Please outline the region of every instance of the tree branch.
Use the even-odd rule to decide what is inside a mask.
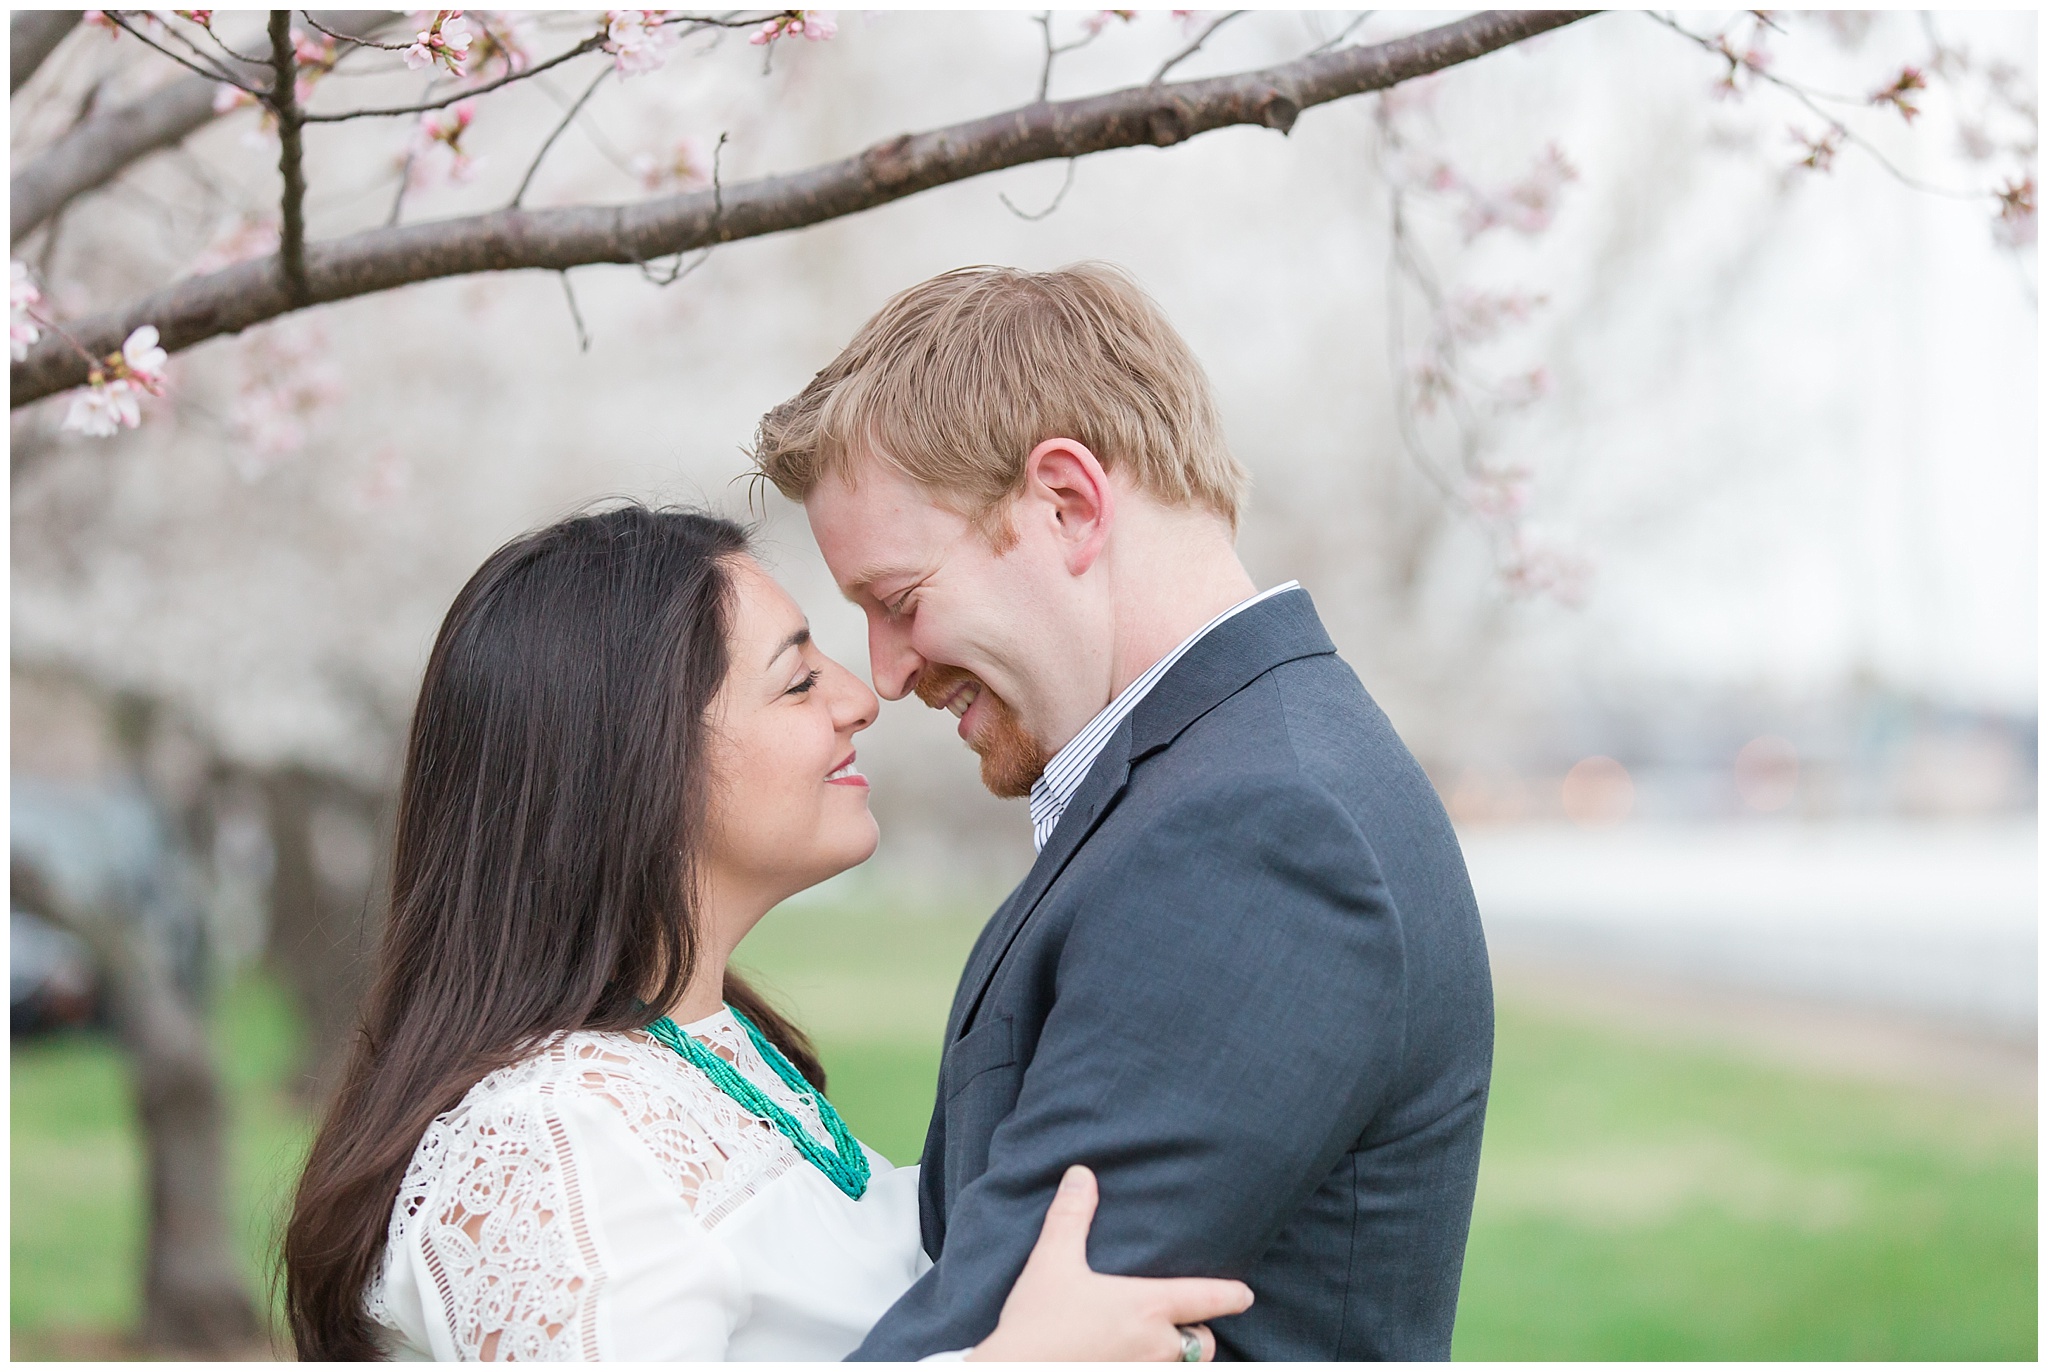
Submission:
[[[39,10],[13,12],[10,21],[10,94],[18,92],[82,18],[82,11],[62,10]]]
[[[97,188],[143,157],[178,143],[219,116],[213,105],[217,82],[189,75],[121,107],[85,120],[13,173],[10,182],[10,241],[16,243],[77,197]],[[319,12],[324,26],[367,36],[405,17],[386,11]],[[251,71],[252,80],[261,79],[260,67]]]
[[[1475,58],[1577,20],[1587,12],[1486,12],[1401,39],[1324,54],[1257,71],[1195,81],[1131,88],[1080,100],[1032,105],[931,132],[900,135],[846,159],[796,173],[627,205],[496,211],[452,220],[374,230],[307,247],[307,274],[313,303],[341,300],[432,279],[486,271],[566,268],[598,263],[640,263],[717,243],[788,231],[884,205],[928,189],[1014,166],[1142,145],[1168,147],[1211,129],[1254,124],[1286,132],[1305,108],[1398,84]],[[136,326],[155,324],[163,347],[174,352],[292,311],[276,263],[260,259],[185,281],[72,326],[77,336],[94,351],[112,351]],[[85,381],[79,358],[57,340],[45,340],[11,368],[11,403],[17,407]]]
[[[300,306],[311,303],[311,290],[307,279],[304,210],[306,187],[303,166],[302,117],[296,92],[298,66],[289,10],[272,10],[268,22],[273,75],[268,101],[277,119],[280,145],[279,167],[282,180],[281,217],[278,263],[291,303]]]

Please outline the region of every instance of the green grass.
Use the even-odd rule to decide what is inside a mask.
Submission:
[[[1784,1071],[1754,1060],[1652,1041],[1509,1004],[1502,1006],[1493,1099],[1455,1349],[1462,1359],[2033,1359],[2036,1349],[2036,1165],[2032,1112],[1958,1095],[1856,1085]],[[27,1043],[12,1053],[12,1323],[17,1356],[62,1351],[78,1330],[118,1330],[135,1317],[140,1173],[120,1062],[102,1039],[78,1037]],[[780,911],[746,943],[740,960],[814,1032],[832,1079],[832,1095],[858,1134],[899,1163],[916,1159],[929,1114],[945,1008],[977,925],[962,917],[843,901]],[[236,1106],[235,1208],[252,1280],[267,1290],[270,1242],[306,1133],[283,1090],[295,1045],[291,1017],[270,985],[252,979],[223,1000],[219,1031]]]

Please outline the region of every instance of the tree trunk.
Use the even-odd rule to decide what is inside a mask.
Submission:
[[[271,893],[270,961],[291,987],[309,1035],[300,1095],[314,1105],[326,1101],[356,1029],[381,916],[383,845],[377,820],[382,798],[346,782],[297,767],[269,774],[263,779],[275,865]]]

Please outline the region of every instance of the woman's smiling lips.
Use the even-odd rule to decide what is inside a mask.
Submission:
[[[854,786],[865,788],[869,786],[868,780],[855,769],[855,754],[850,753],[826,778],[826,784]]]

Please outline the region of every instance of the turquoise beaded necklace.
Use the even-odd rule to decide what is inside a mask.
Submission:
[[[813,1103],[835,1146],[829,1150],[804,1131],[801,1124],[724,1059],[695,1040],[666,1015],[646,1026],[646,1033],[704,1072],[723,1092],[750,1113],[768,1121],[845,1194],[856,1201],[862,1198],[870,1178],[870,1166],[863,1151],[830,1103],[742,1013],[727,1006],[734,1019],[743,1027],[761,1056],[789,1089]]]

